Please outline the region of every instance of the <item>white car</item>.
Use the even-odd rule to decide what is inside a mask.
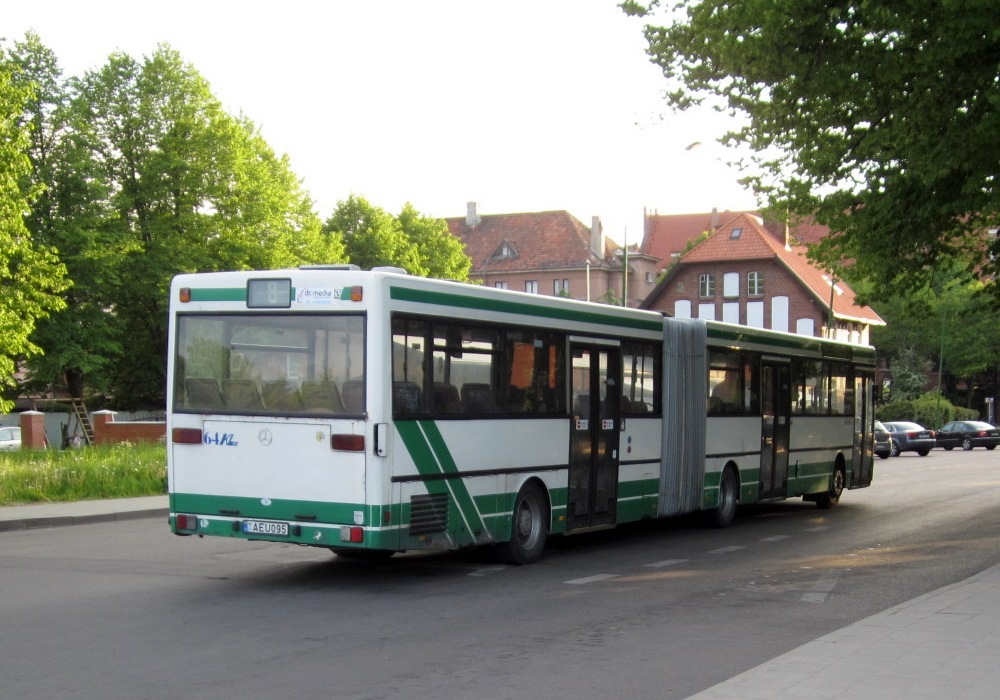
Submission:
[[[15,451],[21,448],[21,427],[0,427],[0,451]]]

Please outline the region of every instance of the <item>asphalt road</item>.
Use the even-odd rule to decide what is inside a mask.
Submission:
[[[874,486],[846,493],[838,507],[828,512],[798,500],[745,509],[728,530],[703,529],[692,518],[656,522],[554,541],[542,563],[527,567],[502,567],[484,550],[444,555],[403,555],[373,566],[342,560],[325,551],[278,544],[174,537],[160,519],[0,533],[0,696],[21,700],[183,698],[472,699],[651,697],[684,698],[810,640],[913,597],[964,578],[1000,562],[1000,451],[977,450],[877,460]]]

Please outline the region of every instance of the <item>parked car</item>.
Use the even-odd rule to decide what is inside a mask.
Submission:
[[[994,450],[1000,442],[1000,429],[981,421],[953,421],[940,428],[936,433],[937,446],[950,450],[960,445],[964,451],[982,446],[989,450]]]
[[[899,456],[902,452],[913,451],[922,456],[926,456],[936,444],[934,431],[925,428],[917,423],[902,421],[890,421],[883,424],[890,430],[890,455]]]
[[[889,429],[880,421],[876,420],[874,423],[874,454],[881,458],[886,460],[891,454],[891,439]]]
[[[10,451],[19,450],[21,446],[21,427],[0,427],[0,451]]]

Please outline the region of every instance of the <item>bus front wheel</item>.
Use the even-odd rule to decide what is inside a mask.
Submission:
[[[546,544],[548,524],[548,504],[542,488],[535,482],[528,482],[520,489],[515,500],[512,516],[510,540],[497,546],[497,553],[500,559],[507,563],[521,565],[533,563],[540,559]]]
[[[819,495],[816,499],[817,506],[822,509],[829,509],[835,506],[839,501],[845,486],[845,475],[843,467],[839,465],[834,469],[831,489],[827,492]]]

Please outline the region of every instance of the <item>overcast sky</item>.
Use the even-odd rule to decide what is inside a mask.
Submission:
[[[467,201],[477,201],[481,215],[566,209],[587,225],[596,214],[616,242],[641,240],[643,208],[667,214],[754,207],[754,199],[736,183],[737,174],[721,163],[722,150],[712,142],[732,124],[711,113],[672,115],[662,99],[663,77],[647,59],[640,20],[624,16],[614,0],[327,0],[239,1],[34,0],[7,4],[0,20],[0,36],[12,42],[33,29],[55,54],[67,76],[99,68],[113,51],[122,51],[138,59],[153,53],[159,43],[169,44],[206,79],[230,113],[242,113],[258,125],[274,151],[286,154],[324,220],[341,200],[354,193],[395,214],[407,200],[426,216],[464,216]],[[706,145],[686,151],[696,141]]]

